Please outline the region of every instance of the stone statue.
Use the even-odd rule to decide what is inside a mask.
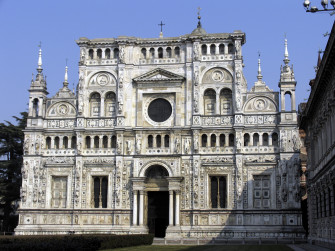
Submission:
[[[194,84],[196,87],[199,83],[199,73],[200,72],[196,71],[194,73]]]
[[[120,47],[119,58],[120,62],[123,63],[125,62],[125,47],[123,46]]]
[[[193,56],[194,60],[199,60],[199,47],[198,43],[194,43],[193,50]]]
[[[140,138],[139,137],[136,141],[136,149],[137,153],[141,153],[141,143],[142,143]]]
[[[126,142],[126,148],[127,154],[131,154],[132,149],[131,142],[132,141],[128,140]]]
[[[179,153],[180,149],[180,142],[179,138],[176,138],[175,141],[175,152],[178,153]]]
[[[185,146],[184,144],[185,150],[185,154],[188,154],[190,150],[190,140],[188,139],[185,140]]]
[[[117,142],[117,153],[120,154],[122,153],[122,143],[120,139],[118,137]]]

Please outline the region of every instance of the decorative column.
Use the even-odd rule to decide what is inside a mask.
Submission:
[[[136,226],[137,224],[137,209],[138,205],[137,198],[138,192],[139,191],[135,190],[133,192],[133,225]]]
[[[142,189],[140,192],[139,190],[140,196],[140,200],[139,215],[139,225],[143,226],[144,206],[144,192]]]
[[[101,117],[105,117],[105,99],[102,95],[100,105],[100,115]]]
[[[250,133],[250,141],[249,146],[253,146],[253,133]]]
[[[268,145],[271,146],[273,145],[272,139],[272,135],[270,132],[268,135]]]
[[[94,136],[89,136],[90,138],[90,148],[93,149],[94,147]]]
[[[55,137],[53,136],[51,136],[51,147],[49,148],[54,149],[55,147],[55,143],[54,145],[55,141]]]
[[[173,226],[173,208],[174,210],[173,201],[173,194],[174,194],[173,190],[169,190],[169,226]]]
[[[63,149],[64,147],[63,143],[63,139],[64,137],[63,136],[59,136],[59,149]]]
[[[259,133],[259,146],[263,146],[263,133]]]
[[[225,134],[225,147],[228,147],[229,145],[229,134]]]
[[[175,203],[176,201],[175,210],[175,225],[178,226],[180,225],[180,191],[176,191],[176,198]]]

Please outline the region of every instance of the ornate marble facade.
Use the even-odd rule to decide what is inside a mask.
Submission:
[[[15,234],[62,234],[71,232],[80,233],[146,233],[151,230],[152,222],[158,226],[157,218],[150,213],[151,208],[158,208],[154,194],[161,193],[160,203],[168,213],[167,229],[162,231],[167,239],[217,238],[244,239],[302,239],[304,235],[301,225],[299,182],[299,138],[295,105],[295,77],[289,63],[286,42],[284,65],[281,70],[280,93],[270,90],[262,80],[260,64],[256,83],[249,92],[243,72],[242,46],[245,42],[245,34],[241,32],[208,34],[199,26],[190,34],[178,37],[145,39],[132,37],[122,37],[106,39],[94,39],[80,38],[77,42],[80,48],[79,81],[75,94],[68,88],[67,69],[63,86],[54,97],[47,97],[46,83],[43,76],[41,50],[39,55],[38,73],[31,83],[30,92],[28,124],[25,133],[24,160],[19,224]],[[291,109],[285,109],[285,98],[291,98]]]

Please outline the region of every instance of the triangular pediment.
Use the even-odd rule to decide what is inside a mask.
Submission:
[[[133,80],[138,83],[145,83],[164,82],[169,82],[169,83],[173,82],[177,82],[181,83],[185,79],[184,77],[166,70],[159,68],[152,70],[133,79]]]

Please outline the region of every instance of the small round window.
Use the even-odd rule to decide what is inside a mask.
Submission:
[[[153,100],[149,105],[148,110],[148,114],[151,120],[155,121],[156,122],[163,122],[165,121],[171,116],[172,112],[172,107],[169,101],[166,100],[162,98],[160,98]]]

